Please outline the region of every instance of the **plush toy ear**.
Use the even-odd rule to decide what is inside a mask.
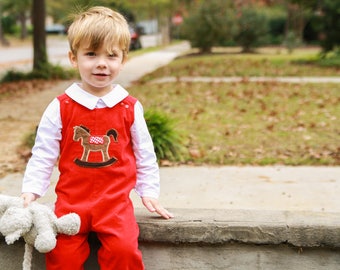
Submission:
[[[27,208],[32,212],[34,231],[32,228],[32,235],[36,235],[34,243],[34,247],[40,252],[45,253],[51,251],[56,245],[56,234],[54,230],[54,220],[53,216],[54,214],[52,210],[48,207],[44,205],[42,205],[37,202],[32,202]]]
[[[2,216],[8,208],[13,207],[23,207],[24,201],[22,198],[18,197],[11,196],[0,194],[0,216]]]
[[[1,218],[0,221],[0,232],[5,236],[6,244],[12,244],[22,236],[28,232],[31,228],[33,221],[31,213],[25,208],[11,207],[7,209],[7,210]]]
[[[56,238],[54,234],[49,230],[48,230],[38,234],[36,237],[34,246],[38,251],[42,253],[46,253],[50,251],[55,248],[56,244]]]
[[[59,218],[58,219],[56,223],[58,233],[62,233],[68,235],[74,235],[78,233],[80,229],[80,216],[74,213],[69,213],[71,214],[67,214]]]

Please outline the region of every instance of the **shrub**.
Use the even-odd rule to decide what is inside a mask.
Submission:
[[[202,53],[210,53],[213,46],[216,46],[224,44],[230,39],[231,39],[234,28],[234,13],[231,7],[232,3],[222,0],[212,0],[210,1],[203,1],[197,8],[197,9],[191,12],[189,17],[184,20],[183,29],[183,36],[190,41],[192,47],[198,47]]]
[[[181,140],[179,132],[175,128],[174,124],[174,120],[170,118],[165,114],[158,111],[153,110],[149,110],[145,112],[145,117],[148,128],[153,141],[155,151],[156,155],[159,160],[169,160],[174,161],[180,159],[181,144]]]
[[[283,44],[287,49],[290,54],[294,52],[292,51],[299,46],[300,44],[301,46],[301,41],[299,39],[293,31],[289,31],[286,36],[283,42]]]
[[[322,14],[320,19],[322,35],[321,44],[322,48],[325,53],[334,50],[339,46],[340,42],[340,37],[339,33],[340,29],[340,22],[339,18],[340,10],[340,2],[332,0],[325,0],[321,2],[321,6]]]
[[[68,79],[72,78],[76,76],[76,71],[71,69],[65,69],[62,67],[57,65],[53,65],[48,63],[45,68],[39,71],[34,70],[29,72],[25,72],[10,70],[7,72],[1,80],[1,82],[12,82],[28,80],[37,79]]]
[[[269,22],[265,14],[253,8],[246,7],[241,9],[240,16],[237,21],[238,28],[237,33],[235,37],[236,42],[241,46],[242,46],[243,52],[250,52],[256,47],[265,43],[269,32]]]
[[[24,138],[23,145],[26,148],[31,149],[34,145],[37,132],[37,126],[36,128],[33,132],[26,134]]]

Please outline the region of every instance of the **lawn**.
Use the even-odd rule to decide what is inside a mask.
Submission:
[[[241,54],[236,51],[229,49],[220,49],[215,54],[203,55],[189,55],[181,57],[169,65],[154,72],[143,78],[144,82],[157,78],[167,76],[172,76],[176,77],[185,76],[211,76],[215,77],[228,76],[239,76],[243,77],[250,76],[272,76],[276,77],[281,76],[340,76],[340,68],[330,67],[321,67],[310,62],[317,59],[318,50],[314,49],[297,50],[294,54],[278,53],[278,49],[269,49],[265,50],[261,53],[251,54]]]
[[[189,56],[183,57],[143,78],[140,84],[135,85],[129,89],[130,93],[140,99],[146,109],[156,109],[164,112],[176,120],[176,128],[182,135],[184,163],[220,165],[239,165],[243,164],[258,165],[280,164],[291,165],[340,165],[340,84],[298,84],[276,83],[251,83],[247,82],[233,83],[193,83],[187,82],[152,84],[149,80],[165,76],[304,76],[340,76],[340,69],[297,64],[294,60],[309,59],[314,55],[303,52],[304,55],[286,55],[264,54],[247,55],[226,53],[207,56]]]

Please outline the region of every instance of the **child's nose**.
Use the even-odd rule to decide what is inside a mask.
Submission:
[[[103,67],[107,67],[107,62],[105,58],[106,57],[98,57],[97,66],[103,68]]]

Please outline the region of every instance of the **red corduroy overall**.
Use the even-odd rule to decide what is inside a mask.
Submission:
[[[138,249],[138,238],[139,230],[134,215],[133,206],[129,197],[130,191],[134,188],[136,181],[136,164],[131,142],[130,128],[134,120],[134,106],[136,101],[133,97],[129,96],[112,108],[103,108],[91,110],[79,104],[64,94],[59,97],[62,126],[62,135],[59,165],[60,177],[56,187],[57,200],[55,206],[55,212],[58,217],[73,211],[81,216],[81,226],[79,234],[74,236],[58,235],[56,248],[46,255],[46,265],[48,270],[56,269],[63,270],[77,270],[83,269],[83,265],[89,255],[88,233],[94,231],[101,243],[101,247],[98,252],[98,260],[101,270],[121,270],[125,269],[136,270],[144,269],[141,253]]]

